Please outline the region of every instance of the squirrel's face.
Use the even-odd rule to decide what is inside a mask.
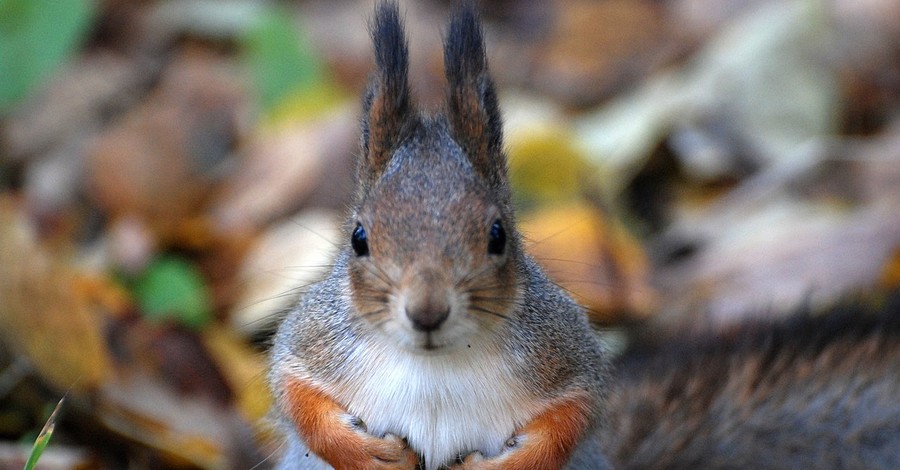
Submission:
[[[396,152],[381,179],[373,186],[357,209],[347,243],[351,251],[349,265],[351,294],[357,314],[372,328],[384,334],[389,341],[409,350],[435,353],[470,347],[496,333],[517,301],[516,262],[520,254],[512,218],[494,192],[482,179],[442,124],[426,121],[408,142]]]
[[[376,16],[372,28],[377,69],[365,96],[358,178],[360,189],[348,237],[350,288],[355,311],[368,326],[385,334],[390,341],[415,351],[438,351],[470,347],[499,330],[518,298],[516,270],[521,258],[509,201],[500,116],[493,85],[487,71],[482,32],[475,14],[459,15],[451,22],[445,44],[445,71],[450,89],[445,111],[434,117],[421,117],[413,106],[408,83],[408,54],[403,27],[396,9],[386,9]]]

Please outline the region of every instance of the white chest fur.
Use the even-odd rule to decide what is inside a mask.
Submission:
[[[461,455],[477,450],[489,456],[497,454],[509,437],[535,414],[536,410],[526,404],[532,402],[524,397],[523,378],[515,378],[503,359],[487,352],[469,348],[445,355],[418,355],[387,346],[376,349],[381,353],[373,355],[371,345],[358,361],[350,361],[355,365],[348,379],[334,394],[349,411],[363,420],[373,435],[392,433],[406,438],[413,448],[424,455],[427,470],[435,469]]]

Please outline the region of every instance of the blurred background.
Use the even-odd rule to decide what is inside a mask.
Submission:
[[[343,241],[339,223],[353,187],[360,95],[373,64],[367,28],[373,0],[319,1],[203,0],[0,0],[0,468],[21,468],[55,404],[67,394],[39,468],[269,468],[279,445],[268,411],[265,349],[280,314],[328,268],[329,256]],[[800,309],[818,310],[849,296],[875,296],[900,287],[900,2],[893,0],[485,0],[478,2],[484,16],[490,67],[499,89],[516,203],[529,248],[555,280],[570,291],[621,350],[633,337],[660,341],[697,331],[715,331],[751,317],[775,318]],[[452,1],[401,1],[410,38],[412,82],[418,104],[438,110],[445,94],[441,44]]]

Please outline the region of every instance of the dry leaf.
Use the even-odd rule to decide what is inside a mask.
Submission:
[[[355,106],[344,106],[330,112],[319,121],[311,121],[260,128],[248,144],[241,163],[212,205],[211,216],[221,231],[255,232],[269,223],[294,211],[317,189],[338,190],[336,199],[340,200],[351,193],[350,184],[346,177],[350,174],[350,161],[357,144],[357,119]]]
[[[900,155],[897,126],[890,132],[861,146],[839,145],[829,152],[823,147],[804,156],[796,155],[746,180],[710,207],[680,219],[653,243],[660,266],[654,273],[670,321],[679,325],[718,326],[732,324],[749,315],[776,315],[793,311],[804,305],[818,306],[827,305],[853,292],[878,286],[879,282],[891,284],[890,256],[900,245],[900,189]]]
[[[271,330],[282,313],[287,311],[299,298],[304,289],[327,273],[338,245],[341,231],[339,217],[336,213],[321,211],[307,211],[270,228],[258,238],[255,245],[248,253],[238,275],[240,290],[236,297],[235,306],[231,315],[231,325],[241,334],[250,336],[262,331]]]
[[[621,228],[602,218],[597,210],[583,203],[571,203],[541,210],[527,215],[521,220],[520,227],[526,239],[526,248],[547,271],[551,278],[571,293],[577,301],[588,307],[593,321],[602,324],[611,324],[643,317],[649,314],[654,306],[654,293],[649,284],[649,272],[648,263],[640,245]]]
[[[111,368],[103,331],[105,308],[91,293],[83,289],[84,281],[89,277],[66,264],[61,255],[46,251],[39,245],[29,224],[10,199],[0,199],[0,301],[0,337],[14,353],[26,357],[41,378],[58,390],[86,391],[96,389],[109,375]]]
[[[268,368],[267,355],[249,347],[244,340],[231,331],[217,325],[202,331],[201,338],[211,358],[222,372],[235,396],[234,401],[235,406],[247,422],[256,424],[261,423],[264,417],[271,412],[272,399],[267,384],[266,375]],[[265,428],[257,425],[256,430],[266,437]]]
[[[116,355],[116,373],[105,381],[94,401],[94,413],[102,424],[114,432],[140,444],[158,450],[174,463],[189,464],[203,468],[239,468],[256,459],[254,443],[246,440],[254,434],[247,420],[234,407],[236,398],[248,402],[257,397],[257,406],[264,406],[267,401],[265,389],[248,378],[264,369],[262,361],[228,334],[215,327],[200,334],[168,325],[151,325],[134,316],[112,323],[109,337]],[[258,409],[248,407],[249,412],[258,413]]]
[[[119,124],[101,135],[91,151],[88,166],[90,192],[99,205],[114,218],[130,216],[137,217],[160,239],[166,240],[177,235],[182,226],[190,217],[198,215],[209,197],[217,178],[217,171],[229,157],[237,138],[237,125],[243,99],[240,84],[230,78],[224,65],[211,57],[198,53],[185,55],[171,64],[159,88],[146,102],[126,115]]]
[[[589,0],[566,0],[559,3],[551,33],[537,51],[537,67],[532,71],[531,78],[537,87],[570,103],[581,104],[594,102],[646,72],[659,62],[664,52],[668,32],[659,7],[649,0],[611,0],[601,2]],[[521,54],[514,56],[521,61]]]

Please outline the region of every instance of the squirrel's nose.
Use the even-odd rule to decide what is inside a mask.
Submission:
[[[449,316],[450,309],[446,302],[439,302],[427,301],[423,304],[407,304],[406,309],[406,314],[415,330],[425,332],[429,332],[437,330]]]
[[[439,329],[449,316],[450,312],[450,306],[445,279],[438,271],[429,269],[422,269],[408,278],[406,293],[405,312],[415,331],[430,332]]]

